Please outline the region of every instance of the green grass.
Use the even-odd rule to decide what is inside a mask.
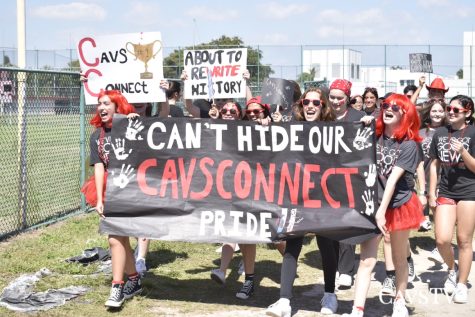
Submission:
[[[27,169],[27,225],[30,226],[68,211],[79,208],[80,200],[79,190],[80,166],[80,140],[79,115],[64,115],[45,114],[41,115],[28,115],[27,120],[27,141],[26,145]],[[18,134],[17,118],[12,118],[11,123],[7,117],[1,117],[0,122],[0,148],[2,152],[0,159],[0,175],[6,180],[0,187],[0,235],[19,229],[19,209],[18,205],[19,179]],[[86,151],[89,151],[88,141],[92,128],[87,124],[86,137]]]
[[[209,279],[209,271],[218,266],[220,254],[215,252],[217,244],[198,244],[179,242],[152,241],[147,263],[151,268],[143,281],[144,287],[143,295],[127,301],[122,310],[114,315],[121,316],[192,316],[198,313],[221,313],[250,310],[249,315],[254,315],[275,301],[279,296],[280,269],[282,258],[278,252],[264,245],[258,245],[255,271],[258,284],[255,295],[245,302],[235,298],[236,291],[240,288],[243,277],[236,274],[236,268],[241,256],[235,256],[230,266],[232,270],[224,287],[218,285]],[[18,236],[0,244],[0,289],[4,288],[8,283],[22,274],[33,273],[44,267],[52,271],[53,275],[42,279],[36,286],[37,291],[74,285],[83,285],[91,288],[87,294],[49,311],[36,314],[35,316],[113,316],[103,306],[109,292],[111,278],[109,274],[92,274],[98,269],[96,264],[86,267],[79,265],[65,263],[64,259],[80,254],[85,249],[97,246],[107,247],[107,238],[97,233],[98,219],[95,213],[70,218],[63,222]],[[315,284],[322,285],[322,275],[320,257],[317,250],[315,239],[309,239],[304,246],[299,260],[298,275],[294,285],[294,306],[302,310],[315,311],[317,305],[314,298],[305,297],[300,293],[311,290]],[[417,233],[411,240],[415,252],[420,248],[429,250],[434,246],[429,234]],[[343,311],[350,311],[352,292],[339,295],[340,306]],[[0,317],[27,316],[26,314],[17,314],[0,306]],[[371,298],[370,302],[377,303],[377,299]]]

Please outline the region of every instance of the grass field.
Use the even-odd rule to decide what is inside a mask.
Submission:
[[[36,114],[27,117],[26,144],[27,170],[27,227],[70,210],[79,208],[80,198],[79,194],[80,164],[80,140],[79,115],[72,115]],[[5,180],[0,187],[0,236],[18,229],[19,223],[19,183],[18,134],[17,118],[10,118],[5,115],[0,120],[0,146],[3,154],[0,158],[0,174]],[[88,137],[92,128],[87,124],[86,139],[86,149],[88,153]]]
[[[215,252],[216,244],[197,244],[174,242],[153,241],[147,260],[150,269],[144,280],[144,294],[126,302],[122,310],[113,314],[119,316],[205,316],[209,314],[216,316],[247,316],[254,315],[263,316],[263,309],[275,301],[279,295],[279,287],[281,258],[280,254],[264,245],[258,246],[257,254],[256,275],[258,284],[255,295],[245,302],[235,298],[236,291],[240,288],[243,277],[236,274],[240,256],[234,258],[231,264],[232,271],[224,287],[218,285],[209,279],[209,271],[219,265],[219,254]],[[40,312],[34,316],[113,316],[103,305],[109,292],[111,276],[107,274],[93,275],[97,268],[96,264],[85,267],[78,265],[65,263],[64,259],[80,254],[85,249],[97,246],[107,247],[106,238],[97,233],[98,217],[93,213],[70,218],[63,222],[35,231],[23,234],[0,244],[0,288],[5,287],[9,282],[22,274],[35,272],[44,267],[50,269],[54,274],[41,280],[36,287],[38,291],[75,285],[89,286],[91,289],[87,294],[67,303],[63,306],[44,312]],[[315,316],[315,313],[300,313],[304,311],[315,312],[319,304],[320,296],[310,298],[301,295],[314,289],[315,284],[321,288],[322,276],[320,257],[314,238],[303,249],[299,259],[298,277],[294,286],[294,291],[297,295],[293,305],[299,308],[299,316]],[[434,246],[429,234],[418,233],[411,239],[413,248],[429,250]],[[339,296],[341,310],[350,311],[352,292]],[[379,303],[377,297],[370,297],[369,304],[389,314],[392,309]],[[10,317],[27,315],[15,313],[0,307],[0,316]]]

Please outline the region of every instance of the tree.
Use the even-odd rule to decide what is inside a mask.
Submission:
[[[68,66],[62,70],[79,71],[80,69],[80,64],[78,59],[75,59],[68,62]]]
[[[298,76],[297,81],[301,83],[310,81],[314,81],[315,77],[315,68],[313,68],[309,71],[311,72],[304,72],[302,73]]]
[[[456,73],[456,74],[458,78],[459,79],[463,79],[463,69],[459,69]]]
[[[4,55],[3,58],[3,62],[2,66],[9,67],[14,67],[13,63],[12,65],[10,59],[8,55]]]
[[[223,35],[219,39],[213,40],[208,43],[202,43],[197,45],[175,50],[163,60],[165,78],[179,78],[183,67],[183,50],[190,50],[226,48],[235,48],[237,47],[242,48],[246,47],[243,42],[239,37],[228,37]],[[251,47],[247,46],[248,52],[247,50],[248,57],[247,61],[248,69],[251,75],[251,82],[255,82],[259,84],[265,78],[274,73],[270,66],[261,64],[262,56],[263,58],[262,51]]]

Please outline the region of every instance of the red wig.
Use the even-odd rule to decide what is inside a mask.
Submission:
[[[98,100],[104,96],[108,95],[111,101],[116,105],[116,110],[115,108],[116,113],[122,114],[126,115],[130,113],[135,112],[135,108],[130,104],[128,102],[126,98],[122,95],[120,91],[116,90],[101,90],[98,96]],[[99,114],[98,110],[96,108],[96,113],[92,119],[90,120],[90,124],[96,127],[101,127],[103,123]]]
[[[403,110],[403,114],[400,122],[398,127],[394,133],[394,138],[399,141],[408,140],[413,140],[419,143],[422,139],[419,135],[420,122],[417,111],[414,105],[407,96],[400,94],[393,94],[384,100],[384,103],[395,104],[399,106]],[[376,133],[378,137],[384,133],[385,125],[383,119],[384,112],[383,108],[376,123]]]

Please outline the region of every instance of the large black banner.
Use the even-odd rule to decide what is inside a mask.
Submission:
[[[355,243],[366,239],[375,232],[374,216],[377,206],[374,130],[359,123],[297,122],[261,126],[247,121],[198,120],[143,118],[132,120],[115,115],[113,124],[105,208],[106,217],[101,223],[101,233],[146,237],[157,239],[202,242],[236,242],[243,243],[264,242],[312,232],[336,239]]]

